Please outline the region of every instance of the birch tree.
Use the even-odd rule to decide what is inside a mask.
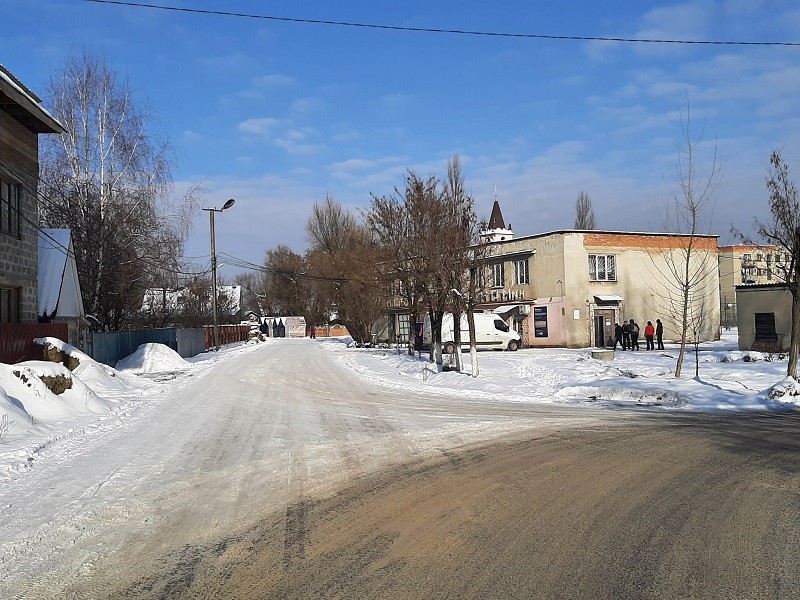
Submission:
[[[51,112],[66,128],[61,135],[44,137],[41,158],[41,217],[46,225],[72,229],[78,269],[85,308],[107,328],[119,328],[131,307],[141,302],[142,290],[166,271],[178,271],[183,241],[197,196],[189,196],[187,202],[171,203],[173,155],[171,145],[157,133],[153,116],[138,100],[130,83],[120,77],[104,60],[85,53],[68,57],[63,68],[51,75],[47,91]]]

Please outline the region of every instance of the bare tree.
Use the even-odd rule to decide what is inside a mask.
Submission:
[[[664,217],[665,229],[682,235],[672,237],[676,245],[661,249],[656,265],[667,284],[667,295],[662,299],[668,316],[678,324],[680,348],[675,370],[675,378],[680,377],[693,315],[709,316],[702,306],[718,287],[718,264],[715,250],[716,241],[704,233],[710,226],[715,200],[715,193],[721,181],[722,167],[717,160],[715,144],[710,170],[700,175],[699,171],[698,151],[702,138],[702,131],[696,138],[692,135],[690,112],[687,106],[686,118],[682,120],[682,144],[674,165],[678,189],[672,192],[672,200],[667,204]]]
[[[462,311],[466,314],[470,343],[471,372],[473,377],[478,377],[479,371],[474,313],[480,294],[485,288],[485,280],[480,277],[486,272],[480,267],[488,247],[481,239],[480,233],[485,224],[479,222],[474,210],[474,198],[466,193],[460,159],[456,154],[448,162],[448,175],[445,183],[444,200],[450,207],[453,218],[448,233],[448,249],[452,258],[449,262],[450,277],[454,294],[452,305],[454,341],[456,356],[456,369],[461,372],[461,331],[460,324]]]
[[[328,313],[334,311],[355,340],[363,344],[370,343],[372,326],[381,314],[385,305],[386,295],[383,289],[387,282],[380,265],[381,253],[370,229],[330,197],[323,202],[315,204],[306,228],[311,246],[306,255],[309,271],[306,276],[313,285],[313,295],[318,301],[320,307],[328,306]]]
[[[152,115],[136,101],[131,85],[118,77],[108,63],[85,53],[68,58],[63,69],[50,77],[48,92],[52,112],[66,128],[60,136],[49,136],[44,140],[41,158],[41,214],[43,222],[50,226],[69,227],[72,231],[84,305],[107,328],[118,328],[141,301],[144,289],[164,277],[164,271],[177,271],[189,213],[198,197],[194,189],[186,203],[170,204],[172,149],[167,141],[156,136]]]
[[[576,211],[576,217],[574,225],[574,228],[580,230],[592,230],[596,228],[595,216],[591,198],[583,191],[581,191],[577,198],[575,207]]]
[[[307,273],[308,265],[306,257],[295,252],[287,246],[281,245],[266,252],[264,264],[264,275],[258,287],[262,290],[265,297],[263,305],[271,315],[279,316],[306,315],[308,307],[307,301],[309,294]]]
[[[769,205],[772,218],[770,222],[755,221],[756,230],[759,237],[786,250],[790,260],[780,265],[780,276],[787,286],[792,296],[792,324],[790,348],[787,375],[797,379],[798,353],[800,349],[800,204],[796,185],[789,175],[789,166],[783,161],[780,151],[774,149],[770,157],[770,169],[766,182],[769,193]]]

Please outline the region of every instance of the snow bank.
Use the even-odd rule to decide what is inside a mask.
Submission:
[[[767,394],[768,399],[776,400],[781,403],[800,405],[800,383],[790,376],[787,377],[773,386]]]
[[[102,414],[110,410],[109,405],[102,400],[77,377],[61,364],[45,361],[27,361],[13,365],[0,364],[0,385],[12,405],[23,412],[6,410],[9,419],[26,418],[30,422],[55,422],[73,419],[76,415]],[[43,381],[43,377],[55,378],[60,377],[70,380],[71,386],[60,394],[53,393]]]
[[[147,343],[139,346],[135,352],[117,362],[116,368],[121,371],[141,374],[150,373],[159,373],[184,370],[190,368],[191,364],[183,358],[176,352],[164,344],[152,343]]]
[[[89,356],[73,346],[55,337],[34,338],[35,343],[45,346],[52,346],[80,364],[71,371],[93,389],[101,389],[110,391],[123,390],[130,386],[132,382],[115,369],[102,363],[97,362]]]

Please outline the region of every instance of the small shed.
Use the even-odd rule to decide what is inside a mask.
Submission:
[[[761,284],[739,285],[735,287],[737,312],[739,350],[754,350],[766,352],[779,352],[788,350],[791,342],[792,310],[792,297],[787,285],[781,283]]]

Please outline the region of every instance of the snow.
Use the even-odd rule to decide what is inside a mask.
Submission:
[[[0,543],[0,561],[8,571],[0,577],[0,596],[4,585],[25,586],[36,573],[81,573],[91,552],[111,553],[124,535],[160,530],[170,514],[184,516],[193,497],[194,520],[186,520],[186,535],[219,535],[225,528],[291,499],[293,492],[310,495],[340,481],[342,471],[354,474],[398,460],[495,437],[561,419],[559,414],[529,411],[530,405],[568,406],[590,421],[599,413],[645,411],[649,414],[696,411],[796,411],[800,405],[800,384],[786,375],[786,358],[738,351],[735,331],[725,332],[720,341],[701,345],[698,378],[694,373],[694,353],[687,353],[681,379],[673,377],[678,348],[668,345],[665,351],[616,352],[612,361],[592,359],[590,349],[531,349],[514,352],[479,352],[480,378],[469,376],[469,353],[463,353],[466,372],[441,371],[424,356],[409,356],[404,348],[355,348],[350,338],[288,339],[243,342],[185,360],[165,345],[146,344],[112,368],[98,363],[68,344],[53,338],[39,338],[81,362],[72,374],[61,364],[38,361],[0,366],[0,483],[5,489],[0,517],[7,538]],[[72,387],[57,396],[45,386],[42,377],[71,377]],[[291,368],[302,362],[314,372],[304,376]],[[337,417],[315,408],[324,403]]]
[[[699,377],[694,377],[694,354],[687,351],[681,379],[673,377],[678,348],[670,345],[665,351],[616,352],[613,361],[592,359],[590,349],[532,349],[515,352],[488,351],[479,353],[480,378],[470,377],[469,353],[462,354],[465,372],[441,371],[423,355],[409,356],[404,348],[354,348],[350,337],[316,339],[334,359],[365,382],[374,386],[444,397],[468,397],[483,400],[598,406],[607,408],[644,407],[665,410],[722,410],[731,411],[796,409],[800,404],[800,384],[785,375],[787,358],[737,350],[735,329],[724,333],[720,341],[701,345]],[[93,427],[108,428],[104,421],[113,416],[115,427],[122,427],[139,404],[151,401],[165,391],[158,385],[202,366],[206,369],[237,353],[231,350],[185,359],[165,345],[151,343],[140,346],[135,353],[119,361],[116,369],[96,362],[86,354],[56,338],[38,338],[37,344],[50,344],[81,362],[72,374],[61,364],[33,360],[15,365],[0,364],[0,474],[19,471],[20,455],[30,460],[37,452],[74,431]],[[60,395],[53,394],[40,378],[59,376],[71,378],[73,386]],[[253,342],[241,345],[241,350],[254,346]],[[291,343],[299,340],[271,341],[275,343]]]
[[[168,372],[186,369],[190,367],[190,363],[166,345],[155,343],[141,344],[133,354],[118,361],[116,366],[118,370],[140,374]]]

